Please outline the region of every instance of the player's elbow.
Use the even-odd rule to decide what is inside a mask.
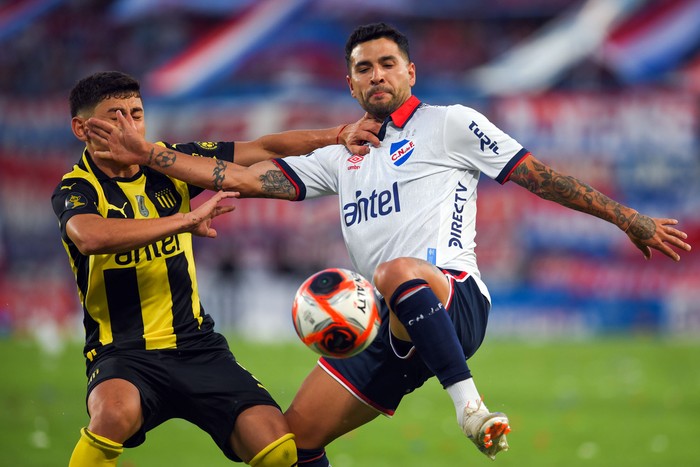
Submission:
[[[110,235],[107,229],[103,228],[93,228],[93,221],[92,216],[84,216],[76,216],[69,220],[66,226],[66,232],[68,236],[80,253],[86,256],[106,253]]]
[[[97,235],[74,235],[70,238],[80,253],[86,256],[107,253],[105,242]]]

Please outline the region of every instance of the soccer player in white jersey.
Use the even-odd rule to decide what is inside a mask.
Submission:
[[[614,223],[648,259],[654,248],[677,262],[681,257],[672,247],[689,252],[685,233],[675,228],[677,220],[649,217],[613,200],[571,176],[562,175],[541,162],[477,111],[461,106],[427,106],[410,93],[416,77],[406,37],[391,26],[381,23],[357,27],[346,44],[347,78],[351,94],[368,114],[384,122],[367,156],[351,155],[341,146],[328,146],[305,156],[266,161],[246,168],[224,161],[195,158],[149,143],[131,129],[129,117],[119,116],[117,125],[92,120],[90,129],[111,148],[101,156],[150,166],[164,173],[207,188],[239,191],[242,197],[263,197],[298,200],[333,194],[339,195],[343,235],[355,269],[372,279],[383,299],[383,320],[379,335],[369,348],[351,359],[320,359],[302,385],[285,415],[296,437],[300,466],[329,466],[324,448],[333,440],[383,414],[391,417],[403,396],[421,386],[429,377],[436,376],[453,400],[460,428],[488,458],[508,448],[505,435],[511,430],[506,415],[487,410],[465,361],[476,352],[484,337],[490,306],[490,295],[480,276],[475,253],[476,186],[481,173],[503,183],[510,180],[543,198]]]

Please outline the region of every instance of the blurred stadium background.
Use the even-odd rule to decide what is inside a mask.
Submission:
[[[346,89],[343,45],[348,33],[359,23],[388,20],[408,33],[419,75],[415,94],[428,103],[461,103],[477,108],[543,160],[590,183],[601,191],[650,215],[677,217],[692,242],[700,235],[700,159],[698,136],[700,105],[700,2],[696,0],[643,1],[639,0],[579,1],[549,0],[356,1],[334,0],[197,1],[173,0],[36,0],[0,2],[0,251],[0,329],[8,335],[42,326],[74,326],[79,313],[74,286],[48,199],[60,176],[77,160],[81,147],[70,131],[67,93],[78,79],[97,70],[120,69],[142,80],[150,139],[171,141],[251,139],[285,129],[333,126],[362,115]],[[519,188],[485,180],[480,188],[477,251],[482,272],[495,297],[491,332],[529,336],[564,335],[585,336],[613,331],[694,334],[700,330],[700,257],[693,251],[676,264],[657,253],[648,263],[614,226],[526,195]],[[336,199],[297,204],[263,200],[241,200],[237,212],[218,221],[221,239],[198,242],[198,256],[206,307],[223,325],[252,330],[262,337],[275,338],[291,329],[285,317],[293,290],[309,272],[332,265],[349,265],[339,232]]]
[[[431,104],[463,103],[479,110],[542,159],[647,214],[678,218],[695,249],[676,264],[656,252],[648,263],[616,227],[485,179],[480,186],[477,250],[481,271],[495,298],[490,331],[494,337],[517,337],[529,341],[586,339],[609,335],[652,336],[693,342],[700,334],[700,176],[700,0],[440,0],[357,0],[8,0],[0,2],[0,305],[0,334],[12,337],[38,336],[49,350],[59,348],[65,340],[82,341],[82,323],[73,280],[48,198],[59,179],[77,160],[82,147],[70,132],[67,94],[77,79],[99,70],[120,69],[142,80],[149,139],[173,142],[248,139],[287,129],[325,127],[357,119],[362,113],[346,88],[343,43],[357,24],[382,20],[395,24],[409,36],[419,78],[413,94]],[[288,312],[294,290],[308,274],[324,267],[349,265],[338,227],[338,211],[335,198],[297,204],[263,200],[241,200],[235,213],[217,221],[220,239],[197,241],[198,267],[204,305],[225,331],[270,341],[293,337]],[[698,367],[689,370],[700,385]]]

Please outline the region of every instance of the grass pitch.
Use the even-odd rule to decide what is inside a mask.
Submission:
[[[584,342],[527,342],[488,338],[475,358],[470,363],[478,386],[490,408],[508,413],[514,431],[509,435],[510,451],[499,455],[496,461],[499,466],[681,466],[700,465],[700,455],[695,444],[700,436],[700,343],[645,337],[589,340]],[[85,375],[80,343],[69,344],[62,350],[46,353],[30,340],[0,339],[0,465],[18,467],[66,466],[80,427],[87,423],[84,402]],[[333,443],[327,450],[334,467],[360,467],[492,465],[458,430],[450,398],[434,380],[405,398],[394,419],[381,418]],[[120,459],[120,467],[201,466],[232,466],[205,433],[183,421],[173,419],[149,433],[145,445],[125,452]],[[229,340],[237,358],[265,383],[283,407],[287,406],[300,383],[315,361],[315,356],[298,342],[262,345],[232,335]]]

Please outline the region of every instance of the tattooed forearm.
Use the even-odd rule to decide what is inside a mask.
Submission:
[[[214,159],[216,164],[214,168],[212,173],[213,177],[213,185],[215,190],[218,191],[222,190],[224,182],[226,175],[226,170],[227,164],[224,160]]]
[[[569,208],[590,214],[615,224],[624,229],[629,225],[631,216],[624,213],[629,211],[620,204],[586,184],[573,177],[560,174],[533,158],[520,164],[511,175],[510,179],[543,199],[550,200]]]
[[[164,168],[173,165],[177,157],[175,152],[170,150],[164,150],[156,154],[154,149],[150,150],[147,162],[149,165],[153,163],[159,167]]]
[[[259,178],[261,185],[261,192],[264,196],[269,198],[288,199],[290,200],[296,198],[296,190],[290,182],[280,170],[269,170]]]

